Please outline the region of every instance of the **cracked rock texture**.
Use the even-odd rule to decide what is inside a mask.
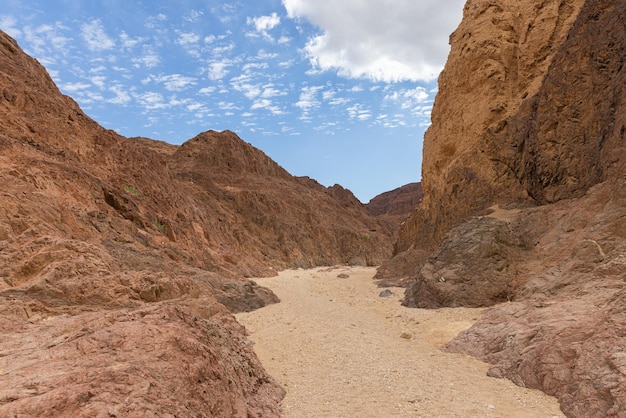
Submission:
[[[432,125],[425,135],[422,184],[425,198],[401,228],[393,259],[382,267],[388,277],[410,278],[403,303],[409,306],[432,308],[448,306],[492,306],[481,320],[446,346],[446,350],[469,353],[491,363],[491,376],[510,378],[518,384],[543,390],[559,398],[562,410],[569,416],[626,416],[626,371],[624,364],[626,341],[626,70],[626,2],[614,0],[504,1],[492,0],[468,0],[462,23],[451,36],[451,53],[439,80],[439,91],[432,114]]]
[[[273,275],[281,268],[339,264],[377,265],[390,256],[392,249],[390,234],[349,191],[338,186],[328,189],[309,179],[293,177],[260,151],[230,132],[204,132],[179,147],[145,138],[125,138],[93,122],[72,99],[61,94],[43,67],[23,52],[14,40],[0,31],[0,416],[116,416],[120,417],[173,416],[278,417],[284,390],[265,372],[232,312],[248,311],[279,301],[275,294],[246,278]]]

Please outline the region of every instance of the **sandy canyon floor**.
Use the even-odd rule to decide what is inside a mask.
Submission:
[[[438,348],[469,326],[481,315],[481,310],[461,308],[434,310],[408,309],[399,304],[404,289],[390,288],[393,294],[388,297],[378,296],[383,289],[376,287],[372,279],[376,269],[360,267],[337,267],[320,269],[283,271],[278,277],[256,279],[258,283],[271,289],[279,296],[282,302],[250,313],[238,314],[237,318],[248,330],[256,352],[266,368],[287,391],[283,404],[284,417],[524,417],[563,417],[555,399],[541,392],[515,386],[511,381],[486,377],[487,365],[470,357],[442,352]]]

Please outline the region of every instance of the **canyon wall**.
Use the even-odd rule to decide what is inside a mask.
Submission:
[[[567,416],[622,416],[626,410],[626,362],[622,351],[626,343],[626,242],[626,94],[626,3],[614,0],[521,1],[468,0],[461,25],[451,36],[451,53],[440,79],[430,127],[425,136],[423,163],[424,200],[401,229],[394,258],[380,269],[379,278],[409,282],[403,303],[408,306],[434,308],[449,306],[495,306],[474,326],[447,345],[448,350],[469,353],[491,363],[490,375],[509,378],[518,384],[541,389],[558,397]]]
[[[205,132],[179,146],[143,138],[125,138],[91,120],[70,97],[62,95],[44,68],[21,50],[14,40],[0,31],[0,376],[0,416],[209,416],[264,417],[279,416],[284,390],[266,373],[232,312],[248,311],[279,301],[275,294],[246,278],[276,274],[277,269],[339,264],[376,265],[391,255],[392,245],[387,228],[371,216],[350,191],[339,187],[327,188],[312,180],[293,177],[269,158],[232,132]]]

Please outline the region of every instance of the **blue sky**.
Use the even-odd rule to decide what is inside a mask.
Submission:
[[[126,136],[142,136],[179,144],[203,131],[228,129],[263,151],[294,175],[307,175],[327,186],[337,183],[351,190],[364,204],[376,195],[420,179],[422,142],[437,88],[436,79],[449,52],[448,37],[461,20],[464,0],[259,0],[253,1],[175,0],[102,0],[4,0],[0,12],[0,28],[16,39],[22,48],[45,66],[63,93],[72,96],[91,117],[105,127]]]

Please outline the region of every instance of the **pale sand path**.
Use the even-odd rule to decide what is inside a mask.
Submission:
[[[278,277],[257,279],[258,283],[271,289],[281,298],[281,302],[250,313],[237,314],[237,318],[249,331],[257,354],[268,371],[288,391],[283,403],[284,417],[521,417],[563,417],[556,400],[540,392],[517,387],[511,381],[486,377],[487,365],[468,356],[444,353],[437,349],[480,317],[480,309],[455,308],[431,311],[405,308],[398,303],[404,289],[393,288],[394,295],[388,298],[378,297],[381,290],[372,282],[375,268],[342,267],[330,269],[296,270],[284,271]],[[350,278],[337,278],[340,273],[348,274]]]

